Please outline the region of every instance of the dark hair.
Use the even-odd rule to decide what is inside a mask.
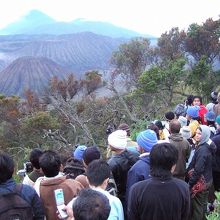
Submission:
[[[175,116],[174,112],[170,111],[168,112],[166,112],[165,115],[166,120],[170,121],[174,119],[175,117]]]
[[[174,119],[170,121],[169,125],[170,133],[172,134],[176,134],[180,132],[181,126],[180,122],[176,119]]]
[[[202,104],[202,97],[197,95],[195,96],[193,96],[193,102],[195,98],[196,99],[199,99],[200,100],[200,104]]]
[[[89,184],[93,186],[100,186],[103,182],[105,180],[110,177],[110,168],[107,162],[101,159],[99,160],[95,160],[90,163],[87,168],[86,174],[89,181]]]
[[[44,153],[43,152],[42,150],[38,148],[34,148],[31,152],[29,158],[30,161],[34,168],[39,169],[40,169],[39,160],[40,156]]]
[[[215,121],[211,121],[207,120],[207,126],[211,126],[215,128],[216,130],[216,125]]]
[[[12,177],[14,170],[15,167],[14,162],[11,156],[6,153],[5,153],[1,151],[0,154],[0,184],[5,182],[11,178],[12,178]]]
[[[95,146],[90,146],[92,147],[88,147],[84,152],[83,155],[83,159],[84,163],[88,166],[93,160],[100,159],[101,155],[99,148]]]
[[[155,177],[159,177],[163,179],[166,178],[171,175],[171,169],[173,165],[175,165],[178,159],[178,152],[174,145],[164,142],[166,143],[162,143],[154,145],[151,151],[150,156],[150,170],[151,176]]]
[[[164,128],[164,127],[161,121],[160,120],[156,120],[158,121],[155,121],[155,125],[160,129],[158,130],[163,130]]]
[[[41,166],[42,170],[46,177],[53,177],[57,175],[58,175],[59,171],[60,171],[61,161],[59,154],[54,151],[50,150],[45,150],[39,160],[40,168]]]
[[[194,96],[193,95],[189,95],[188,97],[187,95],[186,105],[187,105],[191,106],[193,102]]]
[[[86,172],[85,171],[82,161],[77,160],[72,157],[71,156],[68,160],[67,158],[66,164],[63,171],[64,173],[67,177],[68,178],[75,179],[77,176],[82,174]]]
[[[90,189],[82,189],[73,204],[73,209],[74,219],[77,220],[107,220],[109,216],[111,208],[109,202],[108,198],[103,194],[97,191]]]
[[[148,129],[153,130],[156,134],[159,141],[160,138],[159,133],[159,129],[154,123],[150,123],[147,128]]]

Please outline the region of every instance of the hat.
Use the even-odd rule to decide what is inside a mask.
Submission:
[[[128,132],[129,131],[130,131],[129,125],[125,123],[123,123],[119,125],[118,128],[119,130],[123,130]]]
[[[216,117],[214,112],[210,111],[206,113],[205,116],[206,120],[209,121],[213,121],[214,122]]]
[[[139,146],[143,148],[145,152],[150,152],[152,148],[157,142],[158,141],[156,133],[152,130],[148,129],[147,130],[140,132],[137,137],[137,142]]]
[[[198,106],[189,106],[187,110],[187,114],[193,118],[198,118],[199,116],[199,111],[200,107]]]
[[[181,125],[182,126],[180,127],[187,126],[187,119],[185,117],[181,116],[179,116],[178,121],[179,121]]]
[[[81,160],[83,159],[83,155],[84,151],[88,148],[84,145],[79,145],[75,150],[73,153],[73,157],[76,159]]]
[[[113,132],[108,136],[108,144],[114,148],[117,149],[121,149],[121,150],[125,149],[125,148],[127,145],[127,132],[123,130],[117,130]]]
[[[215,120],[218,125],[220,125],[220,115],[218,115]]]
[[[183,138],[187,139],[191,138],[191,131],[189,127],[187,126],[183,126],[180,130],[181,135],[182,133]]]
[[[174,113],[170,111],[171,112],[166,112],[165,114],[165,118],[170,121],[174,119],[175,118],[175,114]]]
[[[100,150],[99,151],[98,147],[94,146],[90,147],[88,147],[84,152],[83,156],[83,160],[85,163],[87,165],[94,160],[99,159],[100,159],[101,155]]]

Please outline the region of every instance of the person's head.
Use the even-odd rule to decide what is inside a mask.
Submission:
[[[156,133],[158,141],[160,139],[159,134],[159,129],[154,123],[150,123],[147,128],[148,129],[152,130]]]
[[[75,220],[107,220],[111,209],[108,198],[103,194],[100,192],[90,189],[82,189],[79,194],[78,196],[75,200],[72,207]]]
[[[195,119],[193,120],[198,120],[199,116],[199,111],[200,107],[196,105],[194,106],[190,106],[187,108],[186,117],[188,120]]]
[[[175,167],[176,164],[178,159],[178,152],[174,145],[173,144],[164,142],[165,143],[162,143],[154,145],[151,151],[150,156],[150,170],[151,176],[155,177],[166,178],[166,177],[171,175],[171,173]]]
[[[217,104],[218,103],[217,100],[218,96],[218,92],[212,91],[210,96],[211,98],[212,103]]]
[[[159,130],[163,130],[164,128],[164,126],[160,120],[156,120],[154,124],[158,127]]]
[[[39,160],[40,156],[44,153],[43,152],[42,150],[38,148],[34,148],[31,152],[29,158],[30,161],[32,165],[35,169],[40,169]]]
[[[183,104],[179,104],[175,107],[174,112],[176,116],[176,118],[179,118],[181,116],[185,116],[186,114],[185,105]]]
[[[217,127],[217,129],[220,129],[220,115],[218,115],[215,120]]]
[[[87,148],[85,145],[80,145],[78,146],[77,146],[73,153],[73,157],[78,160],[82,161],[83,159],[83,155],[85,151]]]
[[[118,130],[123,130],[127,132],[127,136],[130,136],[130,129],[128,124],[124,123],[123,123],[118,126]]]
[[[97,187],[99,186],[103,186],[104,190],[107,186],[110,175],[110,171],[111,172],[110,168],[107,162],[101,159],[99,160],[95,160],[90,163],[87,168],[86,175],[88,179],[90,185],[93,186]]]
[[[186,105],[191,106],[193,103],[194,96],[193,95],[189,95],[188,97],[187,95],[186,104]]]
[[[178,134],[180,132],[181,126],[180,122],[176,119],[172,119],[174,120],[170,121],[169,126],[169,130],[171,134]]]
[[[6,153],[5,153],[1,151],[0,152],[0,184],[4,183],[11,178],[12,178],[13,173],[14,171],[15,165],[13,160],[11,156]]]
[[[122,130],[117,130],[113,132],[108,136],[108,143],[111,149],[111,150],[116,151],[124,151],[127,145],[127,135],[126,131]]]
[[[82,174],[85,173],[85,169],[83,165],[83,162],[73,158],[72,156],[71,158],[67,159],[66,164],[63,170],[64,173],[68,178],[75,179],[77,176]]]
[[[211,132],[209,127],[205,125],[201,125],[199,126],[201,127],[197,128],[195,136],[195,139],[198,143],[200,145],[206,142],[208,142],[208,141],[210,137]]]
[[[89,147],[84,151],[83,156],[83,161],[85,166],[87,166],[94,160],[99,159],[101,158],[101,154],[99,148],[95,146],[90,146],[92,147]]]
[[[202,104],[202,97],[200,96],[194,96],[193,99],[193,105],[196,106],[194,105],[199,106]]]
[[[204,118],[207,123],[208,127],[210,125],[215,125],[215,120],[216,116],[214,112],[210,111],[206,113]]]
[[[171,111],[167,112],[165,114],[165,119],[169,122],[175,118],[175,114]]]
[[[181,126],[181,127],[186,126],[187,126],[187,121],[186,117],[182,116],[179,116],[178,121],[180,122]]]
[[[191,131],[189,127],[188,126],[184,126],[180,129],[180,133],[181,133],[183,138],[188,139],[190,139],[192,135],[191,136]]]
[[[61,164],[61,160],[59,154],[56,152],[51,150],[47,150],[45,151],[44,151],[39,160],[39,163],[41,168],[43,172],[46,177],[52,177],[57,176],[60,170]]]
[[[139,147],[143,149],[144,152],[150,152],[152,148],[158,141],[158,139],[156,133],[152,130],[148,129],[139,133],[136,140],[138,144]]]

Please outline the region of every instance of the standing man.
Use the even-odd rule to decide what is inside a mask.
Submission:
[[[190,197],[189,188],[187,184],[183,181],[179,179],[172,177],[172,173],[174,170],[177,162],[178,156],[178,152],[172,144],[163,142],[165,143],[156,144],[152,149],[150,155],[150,170],[152,178],[139,182],[132,186],[128,201],[128,220],[188,220],[190,209]]]
[[[190,155],[191,149],[189,142],[185,139],[183,138],[181,133],[180,132],[181,126],[180,122],[176,119],[174,119],[170,122],[169,127],[170,134],[169,139],[170,143],[174,145],[178,151],[178,158],[175,170],[174,171],[173,176],[180,179],[185,180],[186,168],[186,163],[188,160]]]

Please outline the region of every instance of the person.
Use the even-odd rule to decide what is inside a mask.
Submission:
[[[127,132],[127,145],[126,147],[128,151],[131,151],[135,153],[139,156],[140,154],[137,147],[138,147],[137,143],[130,138],[130,126],[129,128],[128,124],[124,123],[122,123],[118,126],[118,130],[123,130]]]
[[[211,112],[215,111],[213,109],[214,105],[218,104],[217,98],[218,94],[216,91],[212,91],[210,95],[211,101],[211,102],[206,105],[206,107],[208,111],[213,111]]]
[[[213,168],[213,181],[214,187],[216,191],[220,191],[220,114],[218,117],[217,115],[215,122],[216,120],[217,128],[215,135],[210,139],[215,143],[216,147],[216,152],[214,156],[214,160],[212,168]]]
[[[89,189],[83,189],[80,193],[79,195],[74,202],[72,207],[74,218],[74,220],[107,220],[109,216],[111,208],[108,198],[102,193],[99,192],[95,190]]]
[[[65,204],[66,204],[73,198],[77,196],[79,192],[83,187],[79,182],[73,179],[68,179],[59,172],[61,167],[61,160],[59,155],[57,152],[50,150],[46,150],[42,155],[39,160],[39,163],[42,170],[45,176],[43,177],[38,178],[36,182],[35,183],[34,187],[36,191],[40,197],[42,199],[45,211],[46,217],[47,220],[54,220],[58,219],[56,212],[57,211],[54,193],[54,190],[59,189],[63,189],[64,194]]]
[[[208,126],[204,125],[200,125],[200,126],[196,131],[195,139],[197,143],[196,149],[192,160],[187,170],[188,174],[189,181],[188,179],[189,187],[191,192],[192,214],[192,220],[201,220],[206,219],[205,217],[207,210],[208,199],[209,189],[211,185],[213,180],[212,173],[212,159],[215,152],[216,148],[215,144],[210,140],[210,130]]]
[[[173,171],[173,176],[180,179],[185,180],[186,168],[186,163],[188,160],[191,152],[191,148],[189,142],[185,139],[183,137],[181,133],[180,132],[181,125],[179,121],[177,119],[173,119],[169,124],[170,135],[169,138],[169,142],[175,146],[178,151],[178,158],[174,172]]]
[[[78,160],[81,161],[83,160],[83,155],[84,151],[88,148],[84,145],[80,145],[78,146],[77,146],[73,153],[73,157]]]
[[[169,129],[169,125],[170,121],[174,119],[175,118],[175,114],[171,111],[167,112],[166,112],[164,116],[165,116],[166,122],[164,124],[164,128],[163,132],[164,130],[165,140],[167,140],[170,135]]]
[[[207,125],[208,126],[209,126],[211,133],[210,138],[215,134],[216,130],[215,119],[216,117],[214,112],[210,111],[209,113],[208,111],[205,115],[205,121]]]
[[[153,130],[156,134],[157,136],[158,141],[160,138],[159,133],[159,129],[152,121],[147,127],[147,129]]]
[[[108,161],[108,163],[111,169],[113,176],[114,180],[115,180],[118,192],[118,196],[121,201],[123,205],[124,208],[125,206],[126,186],[128,170],[133,166],[138,159],[137,155],[129,151],[128,152],[126,148],[127,142],[127,135],[126,131],[122,130],[117,130],[113,132],[108,136],[108,143],[111,149],[114,153],[110,158]]]
[[[14,162],[11,156],[6,153],[2,152],[0,152],[0,196],[6,195],[8,194],[16,191],[16,187],[18,186],[12,176],[14,172],[15,166]],[[28,203],[31,208],[32,216],[34,220],[44,220],[44,212],[43,205],[41,200],[34,189],[30,186],[25,184],[21,184],[19,188],[21,189],[17,192],[19,196],[20,197]],[[3,201],[0,205],[0,206],[3,205]],[[11,207],[13,207],[13,204],[10,204]]]
[[[204,105],[202,103],[202,97],[200,96],[194,96],[193,99],[193,106],[199,106],[199,116],[201,120],[201,124],[206,124],[205,120],[204,119],[205,114],[208,112],[208,111]]]
[[[186,113],[186,119],[188,120],[189,124],[190,125],[188,125],[191,131],[192,138],[194,137],[196,133],[196,129],[199,127],[199,123],[200,119],[199,116],[199,107],[197,106],[188,106]]]
[[[217,118],[218,115],[220,115],[220,91],[218,94],[217,101],[218,103],[213,106],[213,110]]]
[[[166,137],[164,132],[165,128],[165,127],[160,120],[157,120],[153,123],[158,127],[159,131],[159,140],[165,140]]]
[[[137,137],[137,141],[138,145],[141,149],[142,154],[139,156],[139,160],[132,166],[128,172],[127,182],[126,189],[126,198],[127,200],[128,196],[131,186],[140,181],[150,178],[150,163],[149,158],[150,152],[152,148],[158,141],[157,135],[156,134],[153,130],[147,129],[147,130],[140,132]]]
[[[33,171],[29,174],[25,176],[23,180],[23,184],[25,184],[29,185],[33,187],[34,185],[34,184],[38,178],[44,176],[44,175],[41,169],[40,170],[39,160],[40,156],[44,153],[43,152],[42,150],[38,148],[34,148],[31,152],[29,158],[30,161],[32,165],[33,169]]]
[[[128,220],[188,220],[189,215],[190,211],[190,196],[188,184],[183,181],[172,176],[172,172],[175,168],[176,163],[178,158],[178,151],[172,144],[165,142],[158,144],[154,145],[151,151],[150,156],[150,173],[152,178],[139,182],[133,185],[129,194],[128,203]]]
[[[187,121],[186,117],[183,116],[179,116],[178,121],[180,122],[181,126],[181,128],[185,126],[187,126]]]

